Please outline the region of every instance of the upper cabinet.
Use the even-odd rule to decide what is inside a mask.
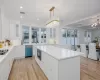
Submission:
[[[30,30],[29,26],[24,26],[23,24],[22,29],[22,40],[24,44],[25,42],[25,44],[30,42],[29,39],[29,28]]]
[[[20,25],[20,21],[18,21],[10,20],[10,24],[9,33],[10,31],[9,35],[9,39],[13,40],[17,40],[20,39],[21,36],[20,31],[21,30]]]
[[[0,41],[2,38],[2,27],[1,16],[1,7],[0,9]]]
[[[2,40],[10,38],[9,37],[9,28],[10,26],[8,18],[5,16],[4,12],[4,8],[2,6],[0,9],[0,39]]]
[[[14,20],[11,19],[6,16],[5,13],[5,12],[3,5],[0,9],[0,40],[11,39],[11,40],[15,40],[20,38],[20,21]]]
[[[9,37],[9,28],[10,24],[9,26],[9,20],[5,15],[4,5],[3,7],[2,5],[1,10],[1,14],[2,26],[2,39],[5,40],[3,39],[8,39]]]

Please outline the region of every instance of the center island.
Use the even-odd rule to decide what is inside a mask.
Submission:
[[[47,76],[48,80],[80,80],[80,56],[83,54],[80,52],[78,52],[63,48],[55,46],[49,45],[42,45],[40,46],[34,46],[34,50],[36,54],[35,55],[35,59],[37,63],[40,67],[46,76]]]

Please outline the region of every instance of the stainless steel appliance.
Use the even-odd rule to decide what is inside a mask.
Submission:
[[[42,55],[41,50],[37,49],[37,56],[40,61],[42,59]]]

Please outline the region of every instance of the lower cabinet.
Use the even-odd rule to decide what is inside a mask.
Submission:
[[[8,80],[9,74],[10,73],[13,61],[12,61],[5,59],[2,63],[0,74],[0,80]]]
[[[15,46],[17,47],[13,47],[13,48],[8,54],[5,59],[1,62],[0,63],[0,80],[8,80],[9,75],[12,67],[13,62],[15,58],[21,58],[25,57],[25,47],[23,46]]]
[[[33,56],[32,49],[32,45],[26,45],[25,48],[25,57],[27,58],[28,57],[32,57]]]
[[[41,61],[39,60],[37,56],[36,55],[36,60],[38,64],[41,68],[46,76],[47,76],[48,80],[58,80],[58,60],[57,60],[51,56],[44,52],[42,52],[41,58],[42,56]]]
[[[38,64],[45,74],[47,76],[48,80],[80,80],[80,56],[75,57],[71,58],[63,59],[59,60],[55,58],[50,55],[48,54],[50,53],[46,53],[43,51],[42,50],[41,59],[40,61],[37,56],[35,58]],[[74,65],[74,69],[73,67]]]

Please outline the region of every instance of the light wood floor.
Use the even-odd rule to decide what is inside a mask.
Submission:
[[[34,58],[33,56],[33,58],[29,58],[17,60],[15,60],[13,66],[8,80],[48,80],[46,76],[44,74],[40,68],[37,64]]]
[[[81,80],[100,80],[100,61],[96,61],[86,58],[81,57]]]
[[[37,64],[34,59],[34,56],[33,58],[29,58],[25,59],[15,60],[12,68],[11,73],[9,77],[9,80],[48,80],[45,75],[44,75],[42,71]],[[81,79],[79,80],[100,80],[100,62],[99,61],[95,61],[85,58],[81,57]]]

